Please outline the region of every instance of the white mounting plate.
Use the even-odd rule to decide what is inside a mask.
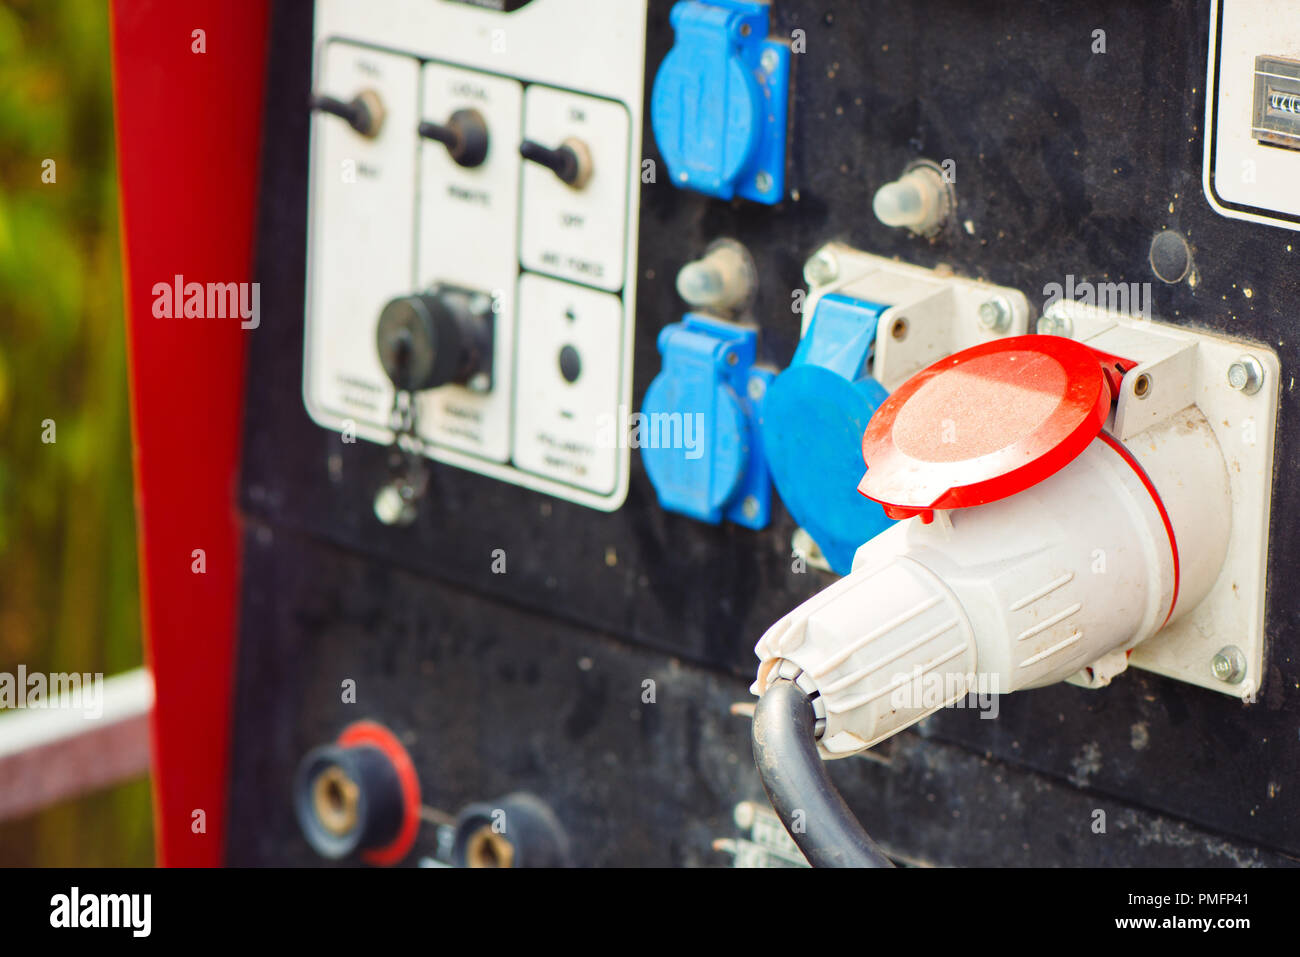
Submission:
[[[1300,60],[1300,4],[1266,0],[1217,0],[1212,5],[1209,43],[1203,169],[1203,190],[1210,205],[1221,215],[1300,231],[1300,150],[1261,144],[1253,136],[1255,56],[1266,55]]]
[[[837,264],[839,274],[830,282],[812,285],[803,310],[803,335],[822,295],[836,293],[891,306],[879,317],[871,375],[891,392],[920,370],[953,353],[991,340],[1027,333],[1030,305],[1020,290],[956,276],[950,269],[920,267],[866,253],[837,242],[821,247],[816,256]],[[1004,330],[988,331],[979,324],[979,307],[995,297],[1005,298],[1012,311]]]
[[[420,394],[420,430],[430,458],[601,510],[613,511],[626,499],[630,464],[628,443],[601,441],[608,429],[583,439],[591,451],[585,472],[514,446],[525,412],[536,427],[537,406],[522,409],[524,381],[535,398],[536,388],[552,389],[543,407],[560,411],[574,386],[553,373],[557,355],[523,352],[517,292],[530,270],[559,277],[584,302],[596,288],[611,329],[586,337],[582,371],[600,374],[587,390],[605,406],[590,412],[614,422],[631,404],[645,41],[646,0],[546,0],[507,14],[469,4],[419,0],[317,0],[314,32],[316,90],[347,100],[365,86],[376,90],[389,108],[379,137],[365,140],[336,117],[317,115],[312,121],[304,401],[313,420],[324,427],[386,445],[394,438],[388,423],[394,393],[375,356],[375,324],[383,303],[440,281],[490,293],[496,309],[493,391],[485,396],[453,385]],[[577,136],[591,147],[599,196],[586,203],[542,169],[523,169],[516,152],[521,138],[534,134],[550,137]],[[469,171],[450,162],[442,145],[415,137],[419,120],[444,121],[456,108],[476,107],[489,123],[489,160]],[[559,220],[586,222],[554,240],[568,271],[529,257],[525,223]],[[600,278],[582,275],[593,248],[600,250]],[[563,55],[580,47],[582,57]]]
[[[1133,649],[1128,664],[1240,698],[1253,699],[1259,689],[1264,667],[1266,574],[1275,435],[1281,376],[1279,359],[1270,348],[1251,342],[1235,341],[1182,327],[1131,317],[1075,302],[1057,302],[1047,313],[1064,313],[1072,324],[1072,337],[1098,349],[1139,363],[1125,375],[1111,430],[1121,441],[1154,425],[1193,403],[1206,417],[1225,456],[1232,504],[1231,529],[1222,571],[1201,604]],[[1264,383],[1252,396],[1233,389],[1226,376],[1231,363],[1246,355],[1254,357],[1264,369]],[[1215,678],[1210,668],[1213,656],[1225,646],[1237,646],[1246,658],[1245,678],[1234,685]],[[1138,398],[1133,386],[1145,374],[1149,384],[1145,397]]]

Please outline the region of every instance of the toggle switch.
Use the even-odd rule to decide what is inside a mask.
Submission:
[[[396,298],[384,306],[378,321],[376,338],[379,357],[385,372],[400,391],[420,391],[454,383],[464,385],[475,391],[486,392],[491,390],[493,328],[491,298],[485,293],[441,285],[428,292]]]
[[[453,160],[462,167],[470,168],[481,166],[488,154],[489,138],[487,126],[482,114],[473,109],[461,109],[453,112],[445,124],[426,121],[420,123],[418,130],[421,137],[442,143]]]
[[[524,159],[538,164],[552,171],[564,183],[575,189],[582,189],[587,185],[594,170],[590,150],[584,142],[575,138],[566,138],[556,149],[549,148],[531,140],[524,140],[520,146],[520,154]]]
[[[375,91],[367,89],[360,92],[351,101],[343,101],[327,95],[315,94],[310,98],[310,109],[323,112],[343,118],[358,134],[372,139],[378,137],[384,123],[385,111],[381,98]]]

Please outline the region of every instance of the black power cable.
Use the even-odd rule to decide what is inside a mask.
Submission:
[[[895,866],[868,835],[835,788],[817,750],[814,731],[815,717],[811,701],[792,681],[782,679],[774,683],[762,694],[755,710],[752,727],[754,757],[765,792],[791,838],[814,867],[891,867]]]

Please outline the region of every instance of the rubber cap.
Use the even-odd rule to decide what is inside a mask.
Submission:
[[[1077,457],[1101,431],[1122,374],[1136,363],[1096,351],[1070,338],[1031,334],[981,344],[941,360],[912,377],[886,400],[865,431],[862,448],[867,471],[858,488],[863,495],[882,504],[893,519],[919,515],[928,522],[936,509],[967,507],[1004,499],[1049,477]]]
[[[891,524],[881,510],[858,494],[852,482],[860,470],[859,439],[888,392],[870,377],[854,383],[831,370],[817,365],[793,365],[776,377],[765,398],[763,410],[763,439],[769,467],[788,511],[810,534],[833,569],[845,575],[859,546]]]

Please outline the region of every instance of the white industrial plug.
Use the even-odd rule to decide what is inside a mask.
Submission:
[[[1068,679],[1098,687],[1126,668],[1130,651],[1198,607],[1219,581],[1232,535],[1233,495],[1223,448],[1210,421],[1193,403],[1120,441],[1102,427],[1114,424],[1114,401],[1138,363],[1056,336],[1025,336],[974,347],[936,363],[903,384],[873,418],[863,441],[868,470],[859,489],[901,521],[859,548],[851,573],[779,620],[757,642],[758,676],[751,690],[760,695],[782,677],[793,681],[812,700],[821,755],[839,757],[858,752],[971,693],[1002,694]]]

